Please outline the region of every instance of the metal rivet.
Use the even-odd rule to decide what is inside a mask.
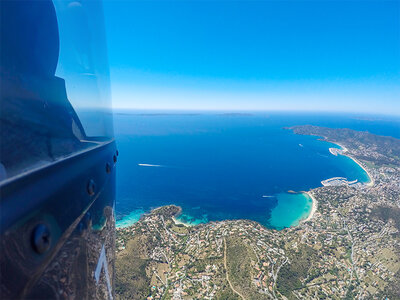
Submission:
[[[49,230],[47,226],[43,224],[39,224],[34,228],[31,239],[32,246],[37,253],[42,254],[46,252],[50,248],[51,242],[51,235]]]
[[[87,186],[87,190],[88,194],[92,196],[93,195],[95,194],[95,183],[92,179],[88,181]]]
[[[111,165],[108,163],[106,163],[106,173],[111,173]]]
[[[118,162],[117,161],[117,156],[115,155],[114,154],[113,159],[114,163]]]

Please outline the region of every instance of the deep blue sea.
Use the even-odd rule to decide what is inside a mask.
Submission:
[[[321,180],[337,176],[345,177],[351,180],[368,181],[368,176],[355,162],[344,156],[333,156],[328,149],[337,146],[323,141],[319,141],[317,137],[296,135],[282,127],[308,124],[339,128],[350,128],[400,138],[400,120],[386,117],[281,113],[226,114],[209,112],[173,113],[126,111],[116,111],[114,117],[114,129],[120,155],[117,172],[117,198],[116,209],[118,226],[126,226],[137,220],[142,214],[162,205],[173,204],[181,206],[184,210],[179,220],[194,224],[210,221],[230,219],[249,219],[257,221],[269,227],[279,229],[298,224],[300,219],[307,217],[311,207],[311,200],[304,194],[291,194],[289,190],[298,192],[321,186]]]

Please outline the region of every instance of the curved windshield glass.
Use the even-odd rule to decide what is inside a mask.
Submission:
[[[88,136],[93,136],[112,137],[113,133],[108,62],[107,57],[107,53],[102,5],[100,1],[87,0],[79,1],[56,1],[54,3],[58,21],[60,40],[60,52],[59,59],[56,71],[56,76],[63,78],[66,82],[66,86],[69,100],[75,109]]]
[[[107,142],[113,138],[112,116],[108,65],[102,5],[100,1],[43,1],[1,1],[1,37],[0,136],[0,182],[23,173]]]

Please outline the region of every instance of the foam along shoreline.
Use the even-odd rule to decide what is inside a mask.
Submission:
[[[365,171],[368,176],[369,180],[369,182],[365,183],[364,184],[371,187],[372,186],[374,185],[374,181],[373,178],[366,168],[355,158],[348,154],[346,154],[348,151],[348,149],[342,145],[336,142],[332,143],[335,144],[342,148],[342,153],[340,154],[346,156],[351,159],[357,164]],[[331,153],[333,154],[332,151]]]
[[[183,225],[187,227],[193,227],[194,225],[192,224],[183,222],[175,218],[177,217],[173,216],[172,219],[174,221],[175,225]]]
[[[310,221],[313,217],[315,213],[317,210],[318,206],[318,202],[314,196],[313,196],[311,192],[303,192],[306,194],[311,198],[312,202],[312,207],[310,212],[307,218],[302,220],[301,221],[301,222],[305,222]]]

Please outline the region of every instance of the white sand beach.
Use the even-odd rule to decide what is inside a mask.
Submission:
[[[367,174],[369,178],[369,182],[365,184],[368,186],[372,186],[374,185],[374,181],[372,176],[364,166],[355,158],[348,154],[347,153],[349,152],[347,148],[340,144],[336,142],[332,144],[335,144],[342,148],[343,152],[342,156],[343,154],[351,159],[361,167]]]
[[[176,225],[183,225],[187,227],[190,227],[195,226],[189,223],[186,223],[176,219],[175,217],[172,217],[172,219]]]
[[[309,215],[306,219],[302,220],[302,222],[306,222],[312,219],[314,215],[317,210],[318,205],[318,201],[316,199],[312,194],[311,192],[306,192],[306,193],[312,200],[312,207]]]
[[[374,181],[372,176],[364,166],[355,158],[349,155],[345,154],[343,155],[345,155],[351,159],[359,165],[367,174],[369,178],[369,182],[365,184],[368,186],[372,186],[374,185]]]

